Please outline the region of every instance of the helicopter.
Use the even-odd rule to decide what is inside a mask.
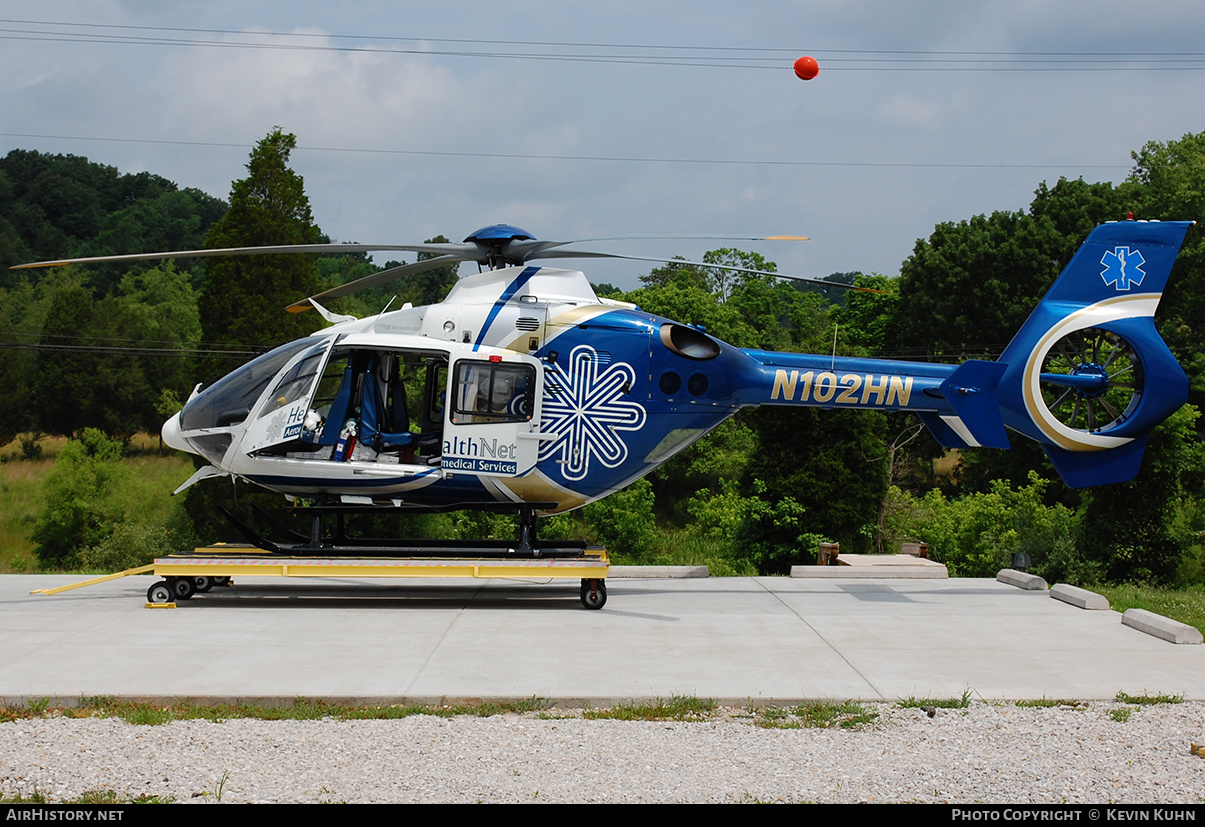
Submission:
[[[598,296],[582,271],[543,266],[545,260],[604,257],[662,261],[571,248],[501,223],[480,229],[460,243],[295,245],[74,259],[73,263],[198,256],[309,252],[405,250],[434,255],[327,291],[288,307],[293,313],[316,308],[331,325],[312,335],[281,345],[208,385],[198,385],[181,410],[162,425],[164,443],[208,461],[177,492],[205,478],[233,477],[311,504],[316,511],[313,534],[289,546],[273,544],[236,522],[262,549],[316,553],[342,547],[322,539],[321,514],[383,508],[513,510],[520,515],[518,552],[538,556],[557,552],[536,538],[535,517],[573,510],[613,493],[652,471],[745,407],[769,405],[915,412],[942,446],[1008,448],[1010,430],[1041,443],[1061,479],[1074,488],[1128,481],[1137,474],[1149,432],[1186,402],[1189,380],[1154,327],[1153,316],[1190,223],[1125,220],[1096,226],[997,361],[973,360],[954,365],[735,348],[694,326],[651,314],[630,303]],[[487,269],[461,278],[441,303],[418,307],[406,304],[364,319],[330,313],[320,302],[401,276],[461,261],[476,261]]]

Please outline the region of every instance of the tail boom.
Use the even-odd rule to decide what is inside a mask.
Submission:
[[[1010,447],[1006,427],[1041,443],[1059,474],[1072,488],[1131,480],[1139,469],[1148,433],[1183,405],[1188,395],[1188,378],[1155,329],[1153,318],[1190,222],[1125,222],[1103,224],[1094,229],[997,362],[970,360],[960,366],[749,350],[743,351],[752,361],[751,392],[742,405],[799,405],[915,412],[945,447]]]

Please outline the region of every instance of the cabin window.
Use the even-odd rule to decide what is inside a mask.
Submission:
[[[456,364],[454,379],[455,396],[451,419],[457,425],[469,424],[529,421],[532,417],[535,376],[534,368],[529,365],[483,361],[462,360]]]

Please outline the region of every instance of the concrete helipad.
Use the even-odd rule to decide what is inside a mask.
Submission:
[[[65,702],[83,696],[293,699],[298,696],[379,701],[541,697],[561,702],[605,703],[686,694],[734,703],[828,699],[950,698],[969,690],[982,699],[1059,698],[1106,699],[1120,691],[1177,694],[1205,700],[1205,646],[1171,644],[1122,625],[1120,613],[1079,609],[1039,591],[1026,591],[991,580],[805,579],[782,578],[610,579],[608,605],[597,612],[580,607],[577,584],[466,580],[413,581],[329,579],[238,578],[236,587],[198,596],[174,609],[144,609],[149,576],[130,577],[52,597],[28,592],[81,579],[56,575],[0,575],[0,699],[10,703],[45,697]]]

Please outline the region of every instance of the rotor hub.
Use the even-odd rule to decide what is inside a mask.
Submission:
[[[524,255],[509,255],[508,251],[514,241],[535,241],[534,236],[521,228],[505,224],[497,224],[481,228],[464,239],[464,243],[476,245],[482,253],[477,260],[479,264],[485,264],[494,270],[501,267],[524,264],[525,260]]]
[[[1077,388],[1082,395],[1089,398],[1097,398],[1108,390],[1109,385],[1107,369],[1101,364],[1094,362],[1079,364],[1071,371],[1071,375],[1097,381],[1077,384]]]

